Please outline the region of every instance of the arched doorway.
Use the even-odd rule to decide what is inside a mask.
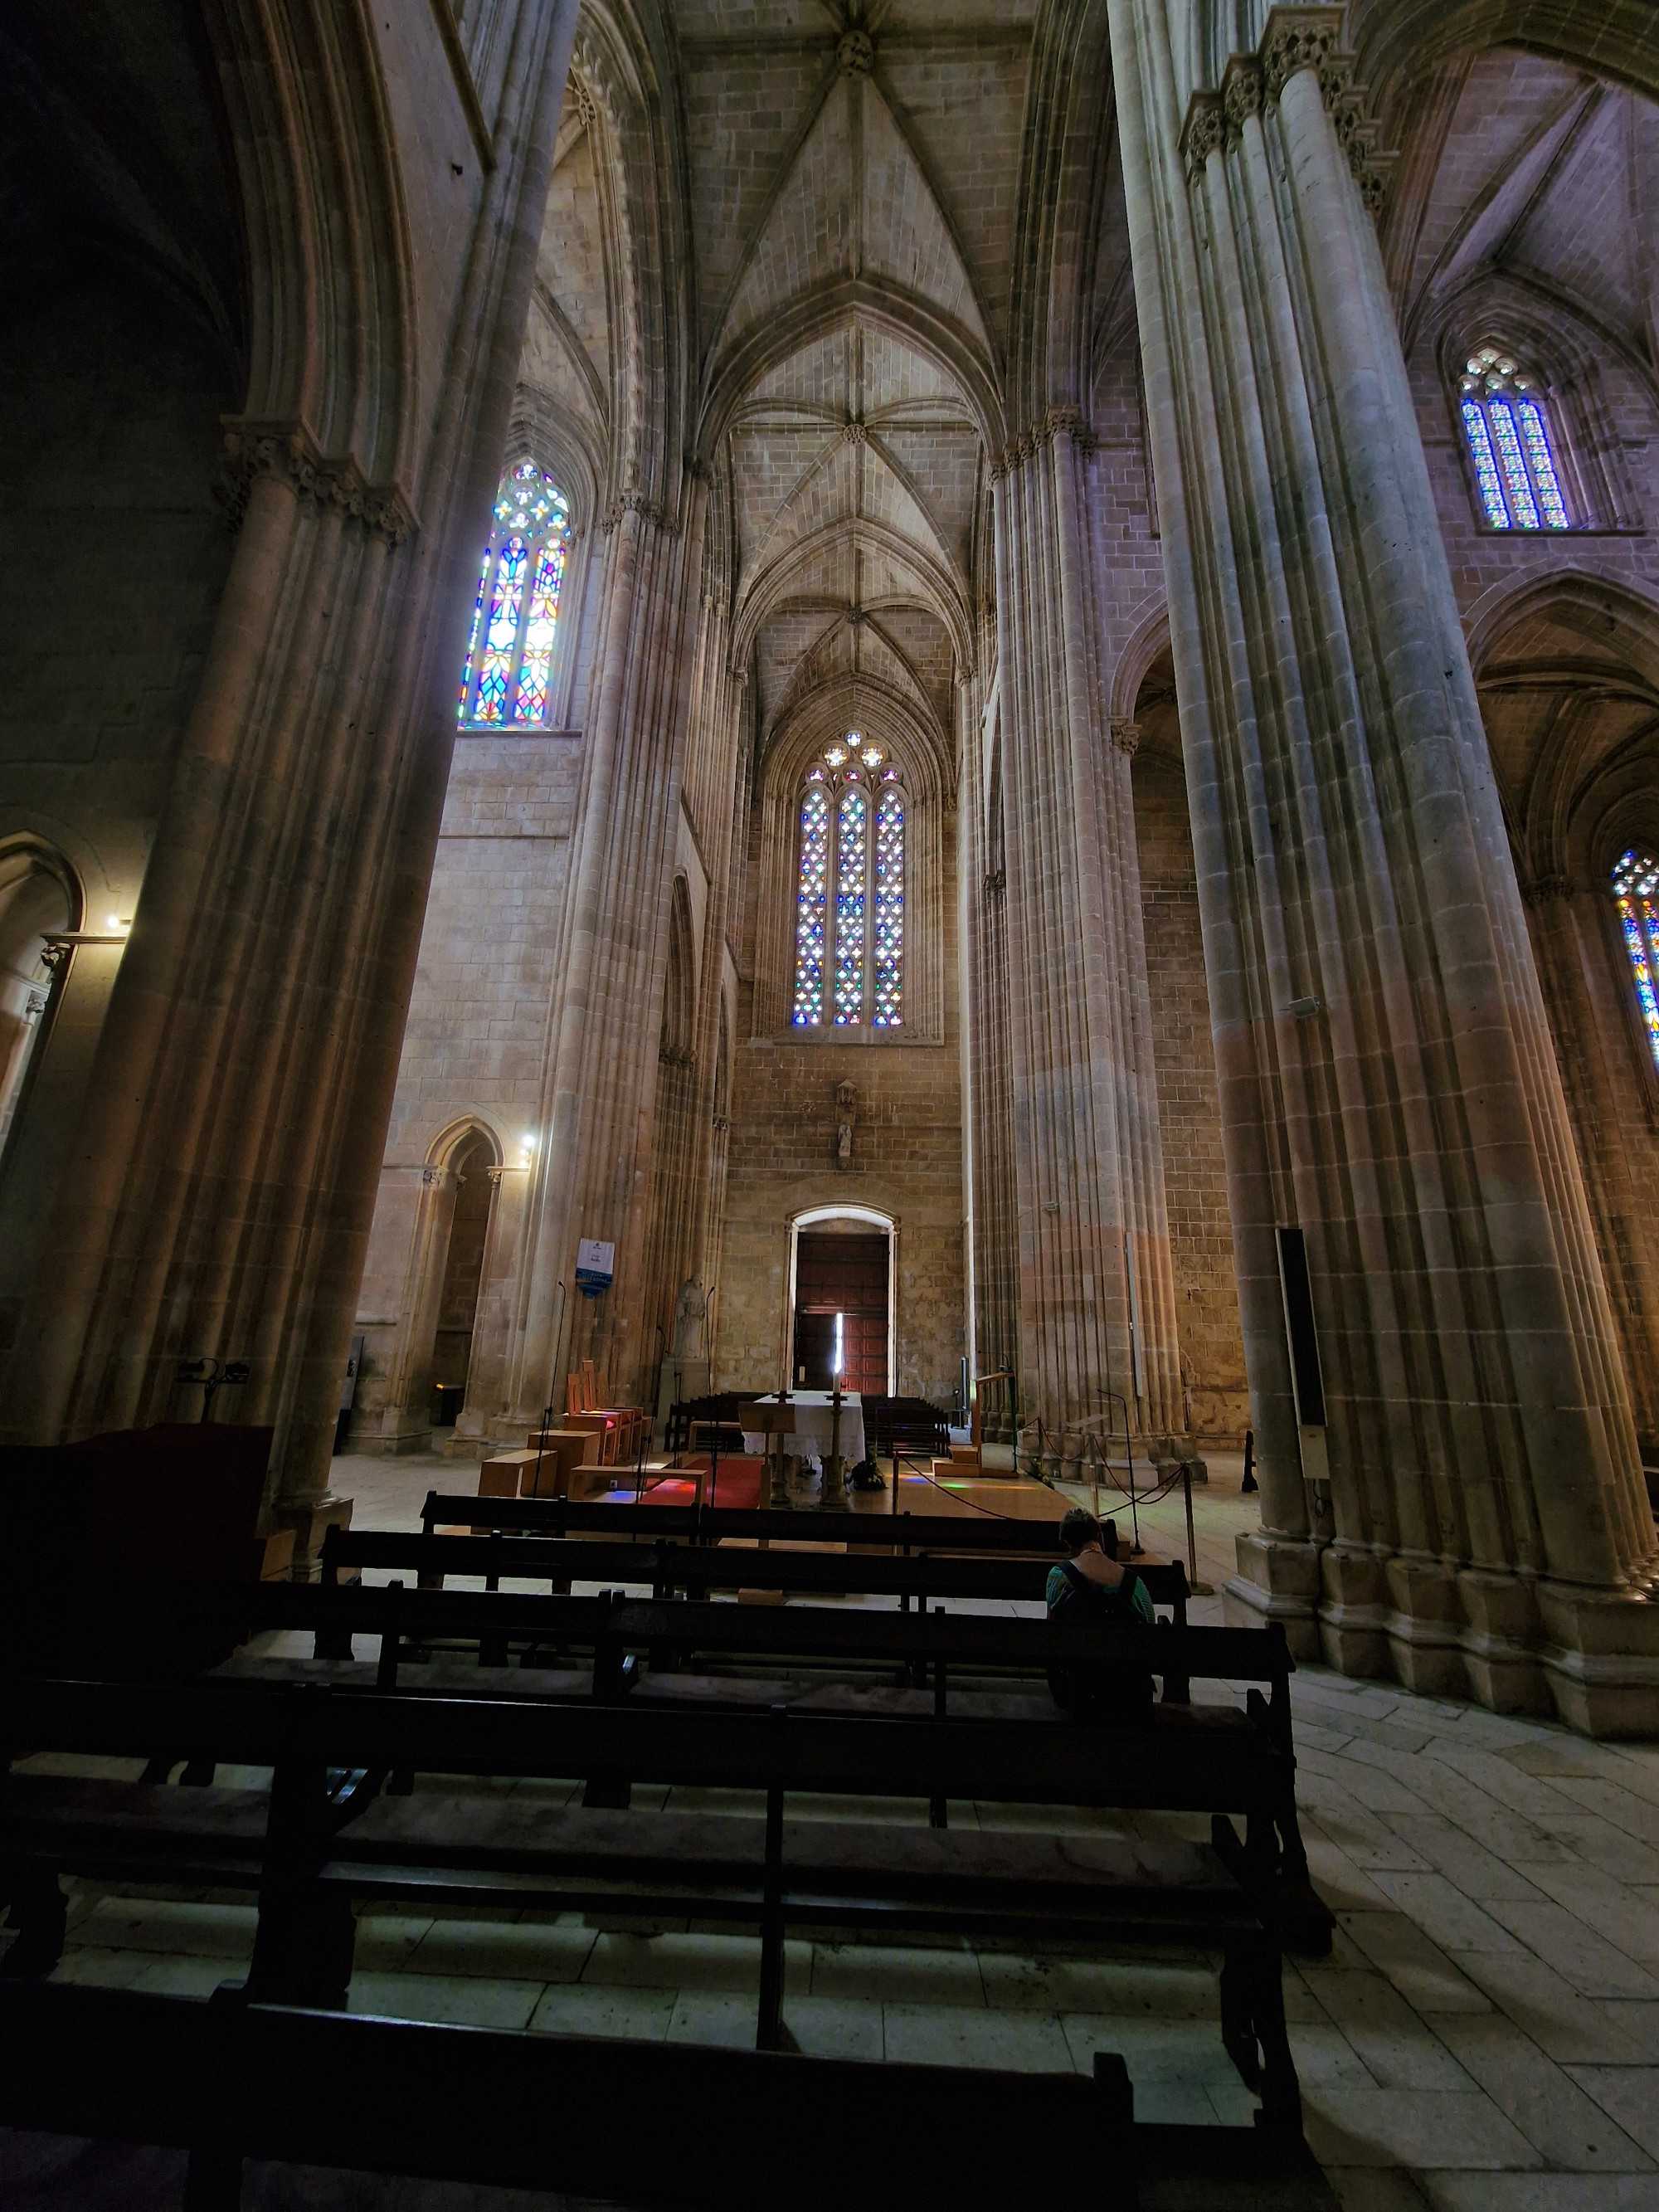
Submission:
[[[483,1131],[477,1131],[464,1142],[449,1163],[455,1183],[453,1207],[442,1275],[432,1357],[432,1424],[434,1428],[452,1428],[465,1401],[495,1182],[489,1171],[495,1164],[495,1147]]]
[[[895,1304],[896,1226],[890,1217],[862,1206],[826,1206],[799,1214],[791,1224],[789,1341],[791,1387],[828,1390],[838,1370],[844,1390],[875,1395],[891,1395],[895,1372]]]
[[[50,1024],[57,973],[46,940],[53,934],[75,931],[78,925],[81,899],[65,866],[52,854],[30,839],[0,848],[0,1157],[18,1117],[32,1071]]]

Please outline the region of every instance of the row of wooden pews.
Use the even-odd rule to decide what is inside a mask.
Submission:
[[[1012,2167],[1053,2180],[1052,2144],[1038,2131],[1045,2092],[944,2070],[881,2069],[881,2087],[772,2055],[787,2045],[781,1982],[785,1937],[965,1936],[969,1942],[1206,1946],[1223,1956],[1219,2027],[1226,2049],[1261,2100],[1261,2125],[1204,2133],[1176,2157],[1165,2132],[1127,2128],[1127,2081],[1111,2067],[1097,2083],[1050,2084],[1045,2113],[1078,2127],[1111,2125],[1115,2203],[1158,2158],[1242,2169],[1264,2159],[1291,2197],[1328,2203],[1300,2142],[1300,2099],[1283,2019],[1279,1961],[1285,1947],[1328,1948],[1331,1919],[1309,1887],[1293,1796],[1292,1667],[1281,1632],[1192,1627],[1179,1566],[1144,1571],[1168,1619],[1115,1635],[1037,1618],[939,1609],[985,1598],[1039,1600],[1055,1538],[1029,1524],[847,1516],[846,1552],[784,1550],[801,1516],[624,1508],[550,1496],[428,1498],[423,1529],[409,1534],[330,1533],[318,1585],[244,1584],[224,1591],[222,1647],[266,1629],[308,1632],[313,1656],[253,1656],[189,1681],[0,1679],[0,1744],[111,1759],[144,1759],[152,1776],[185,1768],[197,1785],[72,1779],[13,1759],[0,1785],[0,1875],[21,1931],[6,1963],[12,1977],[48,1971],[64,1941],[63,1875],[243,1890],[258,1899],[258,1934],[246,1986],[228,1995],[215,2047],[252,2051],[279,2040],[296,2077],[360,2081],[364,2126],[284,2136],[266,2102],[233,2095],[221,2106],[158,2093],[121,2123],[198,2147],[191,2204],[229,2206],[243,2152],[601,2191],[638,2203],[760,2202],[747,2148],[725,2155],[708,2135],[677,2182],[682,2196],[649,2187],[626,2130],[593,2143],[598,2164],[532,2145],[493,2167],[444,2121],[436,2087],[416,2100],[434,2112],[399,2132],[386,2117],[466,2032],[317,2017],[342,2005],[351,1972],[356,1908],[690,1915],[762,1941],[756,2054],[630,2053],[618,2081],[641,2081],[671,2109],[701,2068],[715,2119],[731,2112],[736,2142],[746,2094],[798,2113],[815,2138],[850,2108],[879,2116],[896,2075],[915,2072],[916,2124],[960,2129],[966,2168],[988,2176]],[[76,2007],[109,1994],[10,1990],[0,2004],[0,2118],[15,2125],[87,2126],[91,2091],[73,2090],[33,2057],[54,2037],[134,2054],[203,2047],[202,2014],[107,2008],[76,2023]],[[1209,1840],[1059,1837],[1048,1814],[991,1833],[946,1825],[960,1802],[1209,1815]],[[543,2084],[537,2099],[580,2094],[603,2065],[583,2039],[501,2038],[497,2078]],[[1159,1679],[1159,1700],[1085,1724],[1061,1715],[1042,1681],[1053,1664]],[[907,2206],[957,2201],[966,2183],[945,2156],[899,2157]],[[635,1785],[747,1793],[754,1814],[644,1809]],[[576,1798],[559,1807],[476,1784],[510,1777],[572,1784]],[[890,1820],[822,1818],[838,1798],[886,1799]],[[204,1778],[240,1765],[270,1774],[264,1788],[228,1789]],[[764,1607],[715,1601],[765,1583],[796,1601]],[[1194,1698],[1192,1685],[1249,1685],[1245,1705]],[[485,2061],[475,2042],[457,2057],[457,2081],[478,2081]]]

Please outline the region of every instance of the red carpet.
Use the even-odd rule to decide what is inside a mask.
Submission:
[[[647,1474],[646,1488],[639,1503],[645,1505],[690,1506],[696,1501],[696,1468],[705,1469],[704,1503],[723,1510],[756,1510],[762,1504],[767,1464],[760,1457],[720,1455],[712,1492],[708,1478],[708,1455],[688,1456],[684,1468],[678,1474],[665,1475]],[[634,1502],[633,1485],[630,1481],[618,1484],[604,1502]]]

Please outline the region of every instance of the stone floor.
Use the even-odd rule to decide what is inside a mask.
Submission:
[[[1350,2212],[1659,2212],[1659,1747],[1592,1745],[1552,1724],[1515,1721],[1304,1667],[1294,1680],[1301,1805],[1314,1875],[1340,1922],[1333,1956],[1287,1966],[1286,1996],[1311,2142]],[[785,2018],[804,2051],[1044,2069],[1087,2068],[1096,2048],[1124,2053],[1142,2118],[1215,2123],[1247,2121],[1253,2103],[1223,2057],[1217,2030],[1216,1961],[1202,1954],[1021,1957],[948,1945],[902,1948],[805,1942],[789,1946]],[[353,2008],[414,2018],[745,2045],[752,2039],[757,1973],[755,1941],[680,1927],[653,1933],[530,1918],[438,1919],[375,1911],[361,1919]],[[248,1955],[254,1914],[234,1899],[116,1895],[87,1885],[77,1894],[62,1978],[204,1995]],[[407,1526],[428,1486],[462,1486],[454,1462],[337,1462],[337,1486],[357,1498],[356,1526]],[[1255,1500],[1238,1497],[1238,1462],[1218,1458],[1194,1510],[1199,1577],[1218,1587],[1231,1570],[1231,1534],[1254,1518]],[[1148,1549],[1186,1551],[1180,1493],[1140,1514]],[[953,1825],[1030,1825],[1029,1814],[961,1804]],[[674,1792],[675,1805],[749,1809],[731,1795]],[[891,1818],[891,1808],[841,1803],[818,1808],[838,1818]],[[1112,1827],[1109,1817],[1069,1814],[1057,1824]],[[1133,1825],[1167,1835],[1182,1824],[1150,1818]],[[1194,1615],[1218,1617],[1219,1598],[1199,1599]]]

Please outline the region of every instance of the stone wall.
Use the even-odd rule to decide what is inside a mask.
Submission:
[[[951,1037],[939,1048],[787,1044],[753,1037],[739,1046],[733,1066],[726,1215],[715,1341],[717,1388],[774,1389],[786,1353],[789,1221],[802,1210],[843,1203],[889,1214],[898,1223],[896,1350],[896,1391],[947,1405],[957,1388],[965,1340],[960,1085],[952,1006]],[[837,1085],[850,1079],[856,1090],[853,1159],[844,1169],[836,1163]]]
[[[356,1326],[366,1339],[353,1414],[352,1449],[419,1449],[428,1442],[427,1395],[421,1382],[433,1349],[407,1341],[418,1308],[437,1318],[426,1273],[443,1274],[447,1234],[422,1237],[422,1176],[454,1151],[469,1126],[489,1131],[501,1163],[479,1293],[474,1344],[500,1346],[513,1250],[503,1218],[520,1203],[527,1157],[523,1139],[535,1133],[550,1000],[553,996],[580,740],[539,734],[459,738],[447,798]],[[472,1405],[489,1383],[476,1354],[467,1400]]]
[[[176,297],[82,246],[46,278],[12,289],[0,350],[0,836],[30,832],[56,848],[80,881],[88,931],[134,916],[175,750],[192,702],[230,558],[232,538],[211,490],[222,441],[219,419],[236,398],[223,345]],[[76,953],[9,1164],[5,1235],[0,1237],[0,1350],[7,1345],[73,1133],[119,955],[114,947]]]

